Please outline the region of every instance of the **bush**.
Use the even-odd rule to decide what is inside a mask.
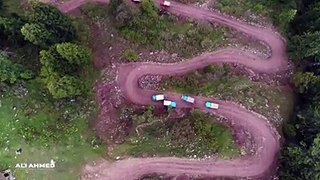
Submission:
[[[27,23],[22,27],[21,32],[25,39],[25,40],[29,41],[34,44],[42,47],[46,47],[52,44],[57,42],[57,37],[46,29],[44,25],[42,24]]]
[[[69,63],[79,65],[84,65],[88,64],[91,58],[91,53],[89,49],[87,47],[71,43],[62,43],[60,44],[56,44],[56,50],[59,55],[64,59],[68,61]]]
[[[57,79],[53,79],[53,80],[48,82],[47,87],[49,91],[53,96],[55,98],[63,98],[75,96],[83,95],[87,93],[88,91],[88,87],[87,89],[86,85],[83,80],[77,77],[67,75]]]
[[[5,56],[1,54],[0,55],[0,80],[1,82],[14,83],[19,79],[30,79],[33,77],[33,73],[30,71],[24,69],[21,65],[15,64],[9,59]]]
[[[204,68],[204,72],[207,73],[212,73],[216,71],[217,69],[217,67],[213,64],[211,64],[209,65]]]
[[[139,56],[133,49],[126,49],[123,55],[123,56],[127,61],[132,62],[136,62],[138,60]]]

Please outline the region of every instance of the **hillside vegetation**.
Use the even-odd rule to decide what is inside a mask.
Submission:
[[[91,51],[81,39],[75,20],[61,13],[57,8],[40,3],[32,2],[29,9],[23,12],[19,5],[20,1],[1,1],[0,6],[0,107],[0,121],[1,125],[0,140],[0,172],[10,168],[15,174],[17,179],[66,179],[77,179],[79,169],[81,164],[87,161],[101,156],[100,144],[88,127],[89,121],[96,112],[96,105],[91,96],[92,70],[91,61]],[[56,163],[56,170],[40,170],[30,171],[23,169],[15,169],[15,163],[33,162],[48,163],[52,158]],[[22,153],[18,156],[15,150],[22,148]]]
[[[293,78],[293,82],[296,87],[296,91],[299,96],[299,102],[296,108],[297,110],[291,122],[284,127],[286,134],[286,143],[281,155],[281,162],[279,172],[280,179],[291,180],[304,180],[308,179],[313,180],[320,179],[319,163],[320,151],[320,67],[320,42],[319,44],[320,36],[320,1],[316,0],[308,1],[302,0],[297,14],[292,22],[291,21],[289,32],[289,54],[298,68],[296,73]]]

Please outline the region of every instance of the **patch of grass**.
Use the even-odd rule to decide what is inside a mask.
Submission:
[[[29,92],[26,96],[22,94],[25,92],[21,86],[14,87],[5,93],[4,97],[0,98],[1,105],[0,110],[0,123],[4,125],[0,134],[0,156],[2,169],[10,168],[16,170],[17,179],[67,179],[78,179],[79,171],[80,166],[87,161],[97,158],[102,154],[102,146],[96,146],[92,143],[95,138],[91,131],[88,128],[88,119],[92,116],[95,111],[95,105],[87,100],[82,100],[78,99],[74,102],[64,101],[54,101],[42,91],[41,86],[35,79],[26,87]],[[53,158],[56,162],[56,168],[47,170],[37,170],[15,169],[15,163],[49,162]],[[22,154],[15,157],[15,150],[22,147]]]
[[[249,11],[257,15],[258,15],[271,18],[274,22],[280,29],[283,33],[287,32],[288,25],[293,18],[296,12],[296,5],[295,1],[291,0],[284,1],[268,0],[236,0],[238,1],[230,0],[219,0],[217,3],[217,8],[223,12],[227,13],[227,14],[239,17],[243,16]]]
[[[5,13],[7,14],[14,13],[20,14],[24,12],[23,11],[21,7],[21,1],[19,0],[4,0],[3,3],[5,9]]]
[[[136,133],[132,133],[132,134],[128,141],[116,147],[114,151],[114,157],[126,155],[135,156],[169,156],[190,157],[194,158],[211,156],[212,155],[218,155],[227,158],[236,156],[239,152],[233,140],[232,134],[227,128],[216,122],[217,117],[211,116],[195,110],[183,118],[168,120],[165,124],[157,120],[166,118],[162,116],[161,117],[155,116],[146,111],[145,113],[133,118],[135,126],[154,121],[156,122],[145,127],[140,131],[142,132],[139,137]]]
[[[164,78],[161,83],[161,89],[187,94],[199,95],[203,96],[212,97],[238,102],[251,109],[266,116],[278,125],[284,120],[288,119],[292,110],[293,104],[293,97],[292,93],[283,91],[281,88],[270,86],[261,82],[253,82],[244,76],[240,76],[233,74],[227,65],[222,66],[214,65],[209,65],[211,66],[182,76],[168,77]]]
[[[127,49],[124,51],[123,58],[124,58],[129,62],[136,62],[138,60],[139,56],[136,52],[135,50],[131,49]]]
[[[88,3],[81,7],[81,12],[87,16],[91,18],[94,18],[103,17],[107,15],[108,15],[110,7],[107,5],[103,5],[99,4],[99,5],[94,4],[90,4]]]
[[[83,16],[79,16],[77,17],[73,17],[73,21],[72,22],[73,26],[77,29],[77,34],[76,32],[77,38],[77,40],[80,41],[81,44],[88,46],[89,44],[90,36],[89,31],[90,33],[90,29],[87,23],[87,21]]]

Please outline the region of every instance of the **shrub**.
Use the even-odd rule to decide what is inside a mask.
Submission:
[[[33,73],[30,71],[24,69],[21,65],[15,64],[9,59],[5,56],[1,54],[0,55],[0,81],[3,82],[14,83],[19,79],[30,79],[33,77]]]
[[[139,56],[133,49],[126,49],[123,55],[123,56],[127,61],[132,62],[136,62],[138,60]]]
[[[211,73],[215,72],[217,68],[214,64],[211,64],[209,65],[204,68],[204,72],[207,73]]]

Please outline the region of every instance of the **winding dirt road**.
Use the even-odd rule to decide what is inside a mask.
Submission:
[[[257,148],[254,155],[231,160],[216,159],[206,160],[192,160],[184,158],[176,158],[170,157],[158,158],[130,158],[100,167],[96,172],[100,174],[100,178],[94,179],[119,180],[126,180],[135,179],[147,174],[165,174],[171,176],[178,176],[182,175],[208,177],[223,177],[242,178],[249,177],[255,179],[260,178],[267,179],[269,171],[275,168],[275,164],[279,149],[279,136],[263,116],[252,112],[231,102],[223,101],[197,96],[194,107],[202,110],[209,111],[225,118],[251,133]],[[188,17],[193,19],[214,22],[233,28],[248,35],[257,40],[264,42],[271,47],[272,54],[269,59],[260,59],[254,55],[234,48],[229,48],[202,55],[181,63],[169,64],[143,63],[134,63],[124,64],[120,66],[117,81],[124,97],[134,103],[142,105],[153,104],[158,106],[162,104],[152,102],[150,96],[156,92],[151,90],[141,89],[138,85],[138,79],[147,74],[168,75],[178,75],[187,73],[206,66],[211,63],[236,63],[241,64],[258,73],[272,74],[287,71],[289,67],[286,52],[286,44],[283,38],[272,29],[266,29],[253,26],[211,11],[188,5],[172,2],[172,6],[167,10],[176,15]],[[72,0],[59,6],[59,9],[64,12],[68,12],[90,1],[80,0]],[[179,94],[169,92],[165,94],[170,99],[177,101],[177,108],[186,107],[191,107],[190,105],[181,101]],[[207,100],[218,102],[221,107],[217,110],[209,110],[204,107],[204,102]],[[93,1],[107,4],[110,0],[93,0]],[[154,0],[156,5],[161,1]]]

